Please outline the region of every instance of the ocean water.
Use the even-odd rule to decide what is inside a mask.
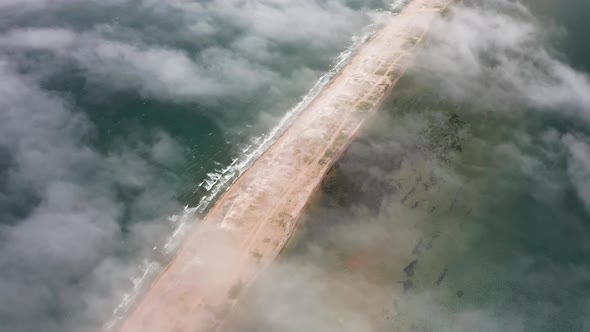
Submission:
[[[565,148],[550,137],[560,137],[566,146],[570,144],[568,134],[585,141],[589,132],[586,121],[566,113],[567,106],[550,107],[541,111],[534,106],[522,113],[514,109],[509,117],[481,106],[455,104],[442,111],[458,113],[470,128],[453,169],[465,179],[465,189],[470,192],[464,200],[473,202],[455,212],[449,211],[449,217],[461,226],[455,228],[451,222],[449,239],[433,246],[433,257],[427,257],[423,280],[428,281],[428,264],[432,261],[446,261],[444,271],[446,277],[440,284],[418,285],[408,297],[402,316],[407,315],[410,329],[429,331],[449,330],[510,331],[587,331],[590,327],[588,319],[590,312],[589,292],[590,220],[583,190],[588,184],[573,174],[575,152],[569,147]],[[559,32],[553,41],[562,60],[583,73],[588,71],[588,48],[581,33],[590,27],[580,13],[588,9],[588,3],[583,1],[532,1],[526,3],[534,15],[558,27]],[[420,98],[419,109],[438,108],[424,98]],[[402,91],[401,96],[395,97],[391,109],[396,110],[396,105],[407,98]],[[588,112],[588,105],[583,105],[580,112]]]
[[[266,147],[297,110],[296,105],[304,105],[338,69],[370,32],[384,1],[173,1],[164,3],[143,1],[114,1],[0,2],[0,71],[3,78],[0,100],[3,110],[0,119],[0,248],[0,330],[12,332],[37,331],[96,331],[113,317],[120,317],[172,255],[184,231],[194,225],[224,188]]]
[[[194,221],[272,137],[284,119],[323,76],[345,59],[347,47],[361,43],[375,9],[390,9],[390,1],[169,1],[110,1],[0,2],[0,71],[4,81],[0,100],[0,238],[0,331],[94,331],[112,316],[119,317],[175,250],[169,235],[182,235],[182,224]],[[483,93],[466,96],[444,89],[462,82],[450,80],[447,84],[427,69],[410,71],[377,116],[332,171],[312,205],[297,239],[248,300],[254,302],[238,331],[585,331],[589,330],[589,227],[585,184],[587,123],[576,99],[586,94],[583,86],[575,97],[560,90],[546,92],[567,97],[574,105],[533,104],[517,100],[497,104]],[[531,1],[525,3],[541,21],[552,57],[582,72],[589,70],[587,0]]]
[[[239,330],[329,331],[590,331],[590,221],[587,191],[588,121],[588,71],[589,61],[585,32],[590,28],[586,19],[587,1],[523,1],[529,10],[507,3],[466,4],[486,10],[461,12],[429,40],[425,53],[394,89],[389,99],[330,172],[312,203],[299,231],[281,259],[251,293],[247,307],[237,318]],[[552,99],[580,88],[582,101],[570,95],[565,103],[539,103],[543,96],[536,95],[537,83]],[[556,68],[571,68],[585,80],[571,85],[551,75]],[[543,35],[522,43],[502,42],[513,38],[510,33],[526,31]],[[507,29],[493,37],[497,16],[510,11],[518,18],[497,21]],[[439,58],[448,58],[460,64],[456,73],[451,62],[442,62],[450,68],[436,68]],[[512,63],[512,57],[524,59],[535,53],[533,67],[525,60]],[[551,54],[552,65],[535,56],[542,53]],[[529,101],[513,95],[512,91],[534,95]],[[532,78],[504,79],[522,74]],[[550,81],[545,82],[543,71],[549,72]],[[444,42],[451,48],[431,46]],[[463,72],[478,69],[478,75]],[[470,31],[476,31],[474,39],[470,40]],[[492,74],[479,81],[486,71]]]

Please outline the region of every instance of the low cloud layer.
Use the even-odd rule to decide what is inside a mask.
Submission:
[[[176,105],[205,105],[216,119],[240,117],[256,123],[258,114],[268,112],[278,116],[326,69],[334,56],[349,43],[353,34],[371,21],[368,8],[359,1],[137,1],[22,1],[0,0],[0,7],[0,190],[0,326],[6,332],[37,332],[96,331],[109,317],[111,311],[123,292],[133,286],[130,280],[142,258],[148,256],[156,240],[171,230],[165,216],[181,211],[184,204],[177,191],[184,180],[173,169],[189,166],[186,151],[192,148],[186,141],[157,124],[148,128],[130,126],[110,137],[109,127],[94,122],[115,109],[127,110],[114,104],[123,95],[168,106],[161,109],[173,118]],[[251,108],[250,114],[242,110],[244,104]]]
[[[589,303],[580,293],[586,290],[590,267],[587,262],[590,252],[588,231],[590,148],[587,129],[590,112],[590,76],[569,66],[565,56],[552,47],[555,27],[535,17],[522,3],[499,0],[454,6],[436,25],[409,73],[412,83],[401,82],[391,106],[393,117],[380,116],[371,127],[378,128],[375,136],[365,133],[349,149],[336,171],[344,176],[324,183],[325,196],[306,222],[307,231],[297,249],[274,266],[251,293],[243,312],[236,315],[238,324],[232,331],[453,331],[559,331],[588,329]],[[456,112],[466,121],[465,140],[450,162],[438,160],[428,153],[430,145],[444,144],[445,136],[436,136],[431,124],[448,116],[448,112]],[[429,182],[433,173],[437,181]],[[402,89],[417,89],[409,93]]]
[[[78,328],[81,319],[96,319],[91,312],[84,312],[95,299],[109,297],[114,288],[103,289],[102,295],[94,294],[93,279],[121,280],[126,273],[124,263],[113,257],[122,248],[123,240],[120,222],[125,217],[132,224],[159,216],[154,205],[169,213],[181,209],[157,169],[141,156],[143,151],[127,147],[103,155],[83,143],[91,125],[83,115],[72,113],[67,103],[39,88],[35,83],[19,74],[5,61],[1,66],[4,87],[0,96],[3,111],[0,117],[1,145],[4,164],[0,174],[2,189],[0,196],[2,223],[0,230],[0,267],[0,292],[4,300],[0,306],[0,318],[7,331],[60,331]],[[130,233],[128,241],[138,248],[148,249],[143,242],[150,239],[149,233]],[[127,203],[120,202],[116,194],[118,190],[133,190],[138,194]],[[101,271],[109,265],[119,266],[121,274],[101,275]],[[145,146],[143,150],[148,153],[153,147]]]
[[[484,109],[513,119],[525,116],[527,112],[543,112],[567,119],[587,123],[590,119],[590,75],[568,65],[566,56],[553,47],[553,38],[558,38],[557,27],[536,17],[522,3],[500,0],[473,3],[469,6],[458,5],[452,8],[448,16],[436,24],[432,31],[431,38],[419,56],[413,71],[420,83],[457,102],[466,104],[477,111]],[[580,174],[585,167],[583,159],[585,135],[577,128],[571,133],[558,132],[548,127],[543,141],[555,141],[560,135],[563,149],[571,152],[570,173],[573,177],[571,182],[579,186]],[[532,170],[533,163],[542,164],[542,162],[530,159],[521,151],[512,151],[511,157],[518,158],[522,167]],[[511,133],[514,140],[531,140],[526,133]],[[587,201],[585,190],[580,188],[581,200]],[[500,148],[507,152],[512,149],[508,144]]]
[[[179,210],[182,204],[173,189],[181,181],[168,167],[187,164],[183,143],[164,130],[149,131],[148,139],[136,141],[134,136],[119,137],[115,148],[97,149],[95,123],[67,91],[51,89],[50,83],[63,76],[83,77],[86,84],[81,93],[105,99],[122,92],[135,94],[145,99],[175,104],[195,103],[224,114],[218,118],[238,116],[243,105],[255,104],[256,112],[281,114],[329,64],[333,55],[350,41],[352,34],[371,21],[366,9],[383,5],[378,1],[253,1],[65,1],[24,1],[0,0],[0,108],[0,320],[0,324],[7,332],[60,331],[91,331],[102,324],[122,290],[131,287],[129,278],[141,258],[148,254],[155,240],[169,229],[164,217]],[[417,115],[385,120],[382,124],[399,123],[384,140],[365,140],[350,149],[363,159],[367,151],[374,151],[391,168],[346,162],[341,165],[361,180],[354,187],[366,192],[379,188],[369,202],[358,203],[348,210],[333,206],[322,212],[325,220],[348,222],[328,232],[327,239],[334,251],[313,245],[273,268],[254,293],[244,326],[286,331],[375,331],[391,326],[404,280],[404,269],[421,242],[425,248],[434,241],[453,241],[453,231],[464,226],[455,223],[439,240],[435,232],[414,226],[429,219],[424,216],[431,208],[404,201],[403,189],[412,189],[422,159],[412,152],[419,150],[426,120]],[[459,5],[433,28],[431,38],[410,74],[430,89],[461,104],[479,105],[473,109],[509,112],[537,108],[587,121],[590,107],[588,76],[571,68],[549,44],[550,33],[522,4],[499,0],[467,7]],[[549,187],[575,186],[578,199],[590,206],[587,181],[590,164],[590,143],[583,133],[565,133],[548,130],[540,138],[514,134],[512,140],[482,145],[532,179],[539,179],[545,167],[543,159],[528,153],[541,141],[546,155],[566,158],[568,183],[547,181]],[[429,314],[433,322],[452,320],[441,331],[524,331],[524,323],[518,313],[498,319],[494,311],[480,308],[452,313],[433,299],[437,292],[420,293],[408,307]],[[448,186],[437,198],[468,216],[469,206],[447,202],[458,192],[473,198],[473,184],[436,162],[433,170]],[[431,260],[434,281],[445,268],[429,255],[418,263]],[[469,239],[450,248],[447,255],[464,255]],[[572,275],[587,276],[585,266],[571,266]],[[341,274],[342,268],[357,272],[366,268],[371,274]],[[378,278],[396,274],[401,278],[393,281]],[[400,165],[409,173],[395,173]],[[539,281],[548,275],[532,275]]]
[[[549,24],[538,19],[521,3],[498,0],[465,7],[460,5],[451,9],[448,18],[441,20],[434,26],[429,44],[418,58],[419,70],[424,72],[425,81],[430,81],[431,86],[437,86],[450,96],[459,100],[476,101],[480,105],[496,110],[504,110],[518,108],[558,109],[562,112],[579,116],[588,119],[590,106],[590,81],[587,74],[575,70],[566,63],[563,58],[550,44],[550,37],[554,35]],[[472,96],[479,96],[476,100]]]
[[[166,3],[143,1],[137,3],[114,1],[84,4],[71,1],[41,3],[27,11],[7,5],[6,15],[16,12],[22,15],[21,19],[4,28],[0,38],[0,46],[16,53],[41,51],[54,67],[46,66],[47,72],[72,64],[82,67],[89,79],[109,84],[102,88],[139,90],[144,96],[162,99],[188,99],[203,102],[262,93],[262,89],[272,88],[271,94],[283,94],[295,83],[308,85],[314,68],[306,68],[301,65],[328,61],[322,54],[346,43],[355,32],[368,22],[366,16],[338,1],[319,2],[313,1],[268,2],[214,1],[209,2],[181,1]],[[41,13],[50,24],[36,24]],[[77,15],[91,22],[76,22],[71,15]],[[56,24],[61,19],[66,19],[66,24]]]

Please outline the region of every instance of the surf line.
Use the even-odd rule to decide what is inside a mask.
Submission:
[[[352,56],[339,73],[317,95],[298,111],[297,116],[287,121],[280,134],[273,136],[268,146],[234,182],[215,203],[201,223],[188,232],[180,249],[167,268],[154,283],[121,325],[120,331],[171,331],[175,330],[210,331],[223,323],[225,315],[237,302],[241,294],[276,257],[292,234],[309,197],[317,188],[322,178],[345,148],[371,113],[377,108],[401,76],[430,24],[453,1],[447,0],[412,0],[399,15],[389,18],[384,26]]]

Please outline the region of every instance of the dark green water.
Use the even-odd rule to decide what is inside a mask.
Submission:
[[[423,234],[415,244],[406,248],[408,256],[403,266],[417,258],[414,276],[391,272],[388,278],[413,280],[413,288],[406,291],[396,306],[399,322],[387,325],[394,330],[431,331],[590,331],[590,220],[587,207],[579,194],[579,186],[587,188],[587,183],[578,183],[568,175],[571,165],[567,150],[550,136],[562,138],[571,135],[588,138],[588,124],[577,119],[560,115],[560,111],[539,113],[537,109],[511,110],[511,115],[499,113],[494,108],[448,100],[442,92],[423,87],[409,74],[394,92],[391,101],[380,110],[387,115],[364,134],[336,167],[334,178],[325,184],[321,200],[311,213],[306,234],[320,247],[331,230],[325,223],[334,224],[367,222],[367,227],[386,222],[404,227],[391,210],[420,210],[429,212],[418,217],[413,226]],[[440,191],[451,197],[439,206],[431,202],[440,200],[440,192],[417,194],[411,185],[396,185],[395,176],[401,171],[400,163],[414,159],[438,159],[416,143],[425,137],[427,150],[446,142],[440,134],[425,134],[423,127],[413,128],[411,117],[417,116],[428,127],[433,126],[431,118],[434,114],[445,117],[456,113],[465,124],[459,143],[462,149],[450,153],[450,162],[437,163]],[[534,13],[565,31],[554,41],[561,56],[575,68],[587,71],[590,61],[586,32],[590,29],[584,14],[588,12],[588,1],[548,2],[530,3]],[[416,167],[416,183],[429,172]],[[425,253],[416,254],[416,248],[430,240]],[[414,142],[395,134],[396,129],[414,137]],[[397,256],[383,249],[378,253],[393,260]],[[369,211],[359,211],[359,206],[369,206]],[[452,175],[453,179],[445,179],[442,172]]]
[[[214,190],[224,171],[230,181],[237,171],[227,168],[258,147],[264,137],[334,63],[336,57],[352,43],[353,36],[373,21],[369,14],[384,6],[384,1],[180,1],[161,2],[146,0],[73,1],[0,1],[0,109],[0,318],[0,331],[12,332],[97,331],[112,316],[113,308],[143,290],[138,281],[159,268],[159,262],[143,260],[171,253],[162,242],[184,222],[194,222],[199,213],[185,213],[184,207],[194,207]]]
[[[0,108],[0,330],[10,332],[96,331],[122,296],[135,286],[131,280],[157,241],[174,230],[177,224],[165,218],[198,204],[217,175],[256,144],[331,66],[333,59],[370,20],[365,14],[384,5],[383,1],[310,1],[110,1],[0,2]],[[467,96],[451,93],[462,82],[442,79],[433,72],[416,69],[406,76],[379,114],[338,163],[311,209],[295,247],[275,266],[248,307],[252,328],[246,322],[239,332],[251,331],[588,331],[590,327],[590,233],[588,193],[590,135],[585,114],[590,106],[579,102],[588,92],[580,81],[578,94],[549,90],[534,96],[538,103],[520,100],[497,86]],[[526,4],[539,19],[553,58],[583,72],[590,70],[590,49],[587,39],[589,2],[582,0],[529,0]],[[551,104],[542,97],[563,94],[570,103]],[[503,58],[485,57],[491,68]],[[512,57],[523,57],[512,47],[507,48]],[[525,74],[538,78],[536,70]]]
[[[539,107],[531,103],[513,102],[507,92],[504,99],[492,100],[484,96],[456,97],[444,90],[455,83],[455,77],[447,77],[441,84],[431,84],[440,77],[418,68],[404,77],[380,112],[348,150],[323,183],[321,192],[311,206],[299,235],[280,263],[254,293],[252,303],[268,309],[264,310],[249,309],[242,319],[251,331],[269,330],[298,331],[304,326],[316,326],[318,331],[590,331],[590,211],[585,193],[588,176],[579,162],[587,156],[590,127],[584,117],[589,105],[582,103],[580,113],[569,113],[570,105]],[[590,68],[589,46],[586,33],[590,28],[587,18],[588,1],[531,1],[526,3],[549,35],[546,46],[558,59],[583,72]],[[494,50],[485,57],[501,59]],[[300,325],[283,323],[290,318]],[[493,77],[488,92],[493,94]],[[460,48],[458,41],[451,46]]]

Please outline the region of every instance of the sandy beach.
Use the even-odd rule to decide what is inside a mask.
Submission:
[[[341,72],[312,103],[300,114],[283,134],[227,191],[216,203],[202,222],[194,227],[184,240],[183,244],[175,257],[117,329],[122,332],[157,332],[214,331],[222,329],[224,319],[239,300],[241,294],[277,256],[295,231],[300,214],[325,175],[372,112],[376,110],[401,76],[431,24],[453,0],[412,0],[399,15],[389,17],[379,32],[361,48]]]

